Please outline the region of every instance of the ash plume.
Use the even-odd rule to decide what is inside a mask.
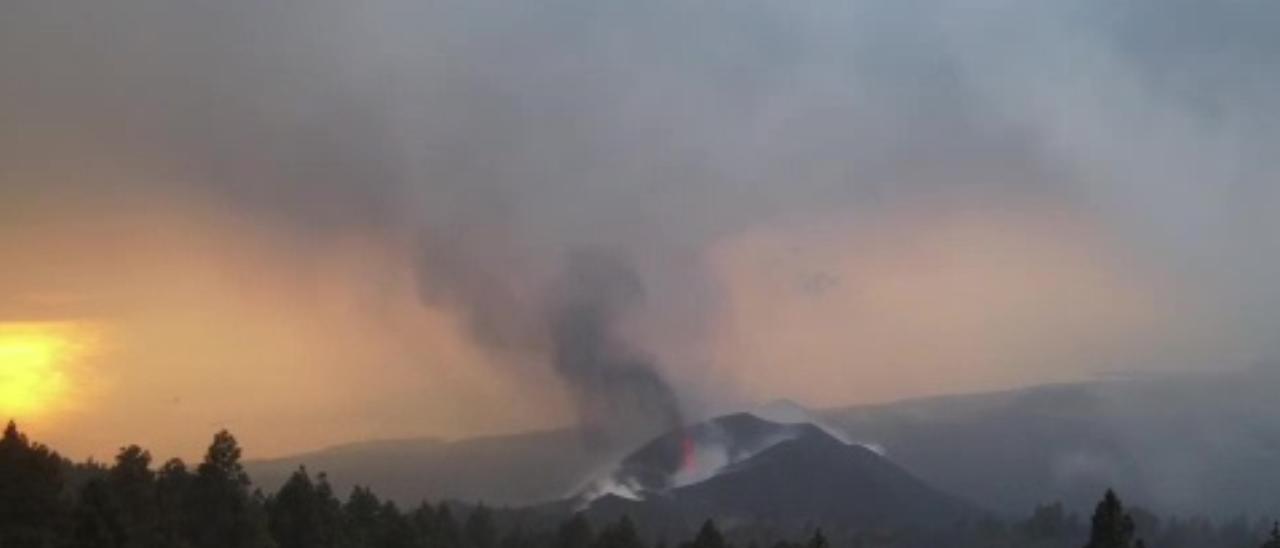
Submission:
[[[618,332],[618,323],[644,296],[644,287],[636,273],[621,259],[606,252],[591,250],[574,252],[570,257],[559,285],[554,291],[548,319],[552,342],[552,360],[556,370],[572,394],[586,442],[593,448],[604,450],[619,449],[622,443],[655,435],[680,426],[681,416],[674,392],[655,367],[653,360],[623,340]]]
[[[243,339],[252,327],[274,343],[285,325],[300,327],[270,362],[320,378],[349,379],[368,368],[371,395],[382,382],[413,396],[370,395],[348,435],[509,431],[561,422],[565,402],[577,409],[591,443],[603,447],[680,420],[675,400],[690,417],[746,399],[790,397],[814,406],[1098,377],[1115,368],[1144,372],[1214,371],[1280,354],[1280,238],[1280,184],[1276,21],[1280,2],[1086,1],[1076,3],[920,1],[554,1],[299,1],[9,0],[0,25],[0,242],[0,297],[8,317],[124,315],[140,341],[171,340],[175,328],[229,354],[211,362],[258,364],[268,359]],[[135,419],[137,394],[121,392],[102,428]],[[495,396],[525,398],[517,411],[465,406]],[[173,367],[168,382],[203,391],[203,378]],[[156,362],[188,361],[195,352],[174,342]],[[583,259],[571,251],[599,246],[621,255]],[[249,326],[284,310],[304,320]],[[388,363],[403,364],[405,372],[383,376]]]
[[[681,426],[682,416],[677,396],[660,371],[656,358],[628,340],[621,325],[644,301],[648,292],[639,274],[622,254],[591,245],[566,252],[559,271],[546,277],[551,281],[540,284],[527,278],[501,275],[500,260],[511,269],[520,262],[509,254],[495,253],[493,246],[480,250],[428,238],[419,265],[420,293],[426,306],[449,305],[463,316],[471,338],[490,352],[503,368],[521,368],[547,362],[568,393],[585,445],[593,451],[609,452],[628,449],[630,445]],[[669,458],[672,469],[679,463],[678,450]]]

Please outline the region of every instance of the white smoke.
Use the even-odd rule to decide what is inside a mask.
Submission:
[[[856,441],[849,437],[847,433],[823,420],[807,409],[793,401],[786,399],[780,399],[769,402],[754,409],[749,413],[763,419],[780,424],[810,424],[820,429],[825,433],[847,445],[855,445],[865,448],[882,456],[886,455],[887,451],[883,445],[875,442],[861,441]]]

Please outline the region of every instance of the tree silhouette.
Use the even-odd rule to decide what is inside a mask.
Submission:
[[[1268,539],[1262,546],[1262,548],[1280,548],[1280,521],[1274,522],[1270,532]]]
[[[71,546],[75,548],[123,548],[129,545],[129,538],[121,519],[121,513],[103,479],[94,479],[87,482],[81,490],[79,501],[73,515],[73,526]]]
[[[304,467],[299,467],[274,496],[268,499],[267,511],[269,528],[279,548],[330,548],[338,546],[341,534],[340,503],[334,496],[323,474],[319,476],[318,482],[314,483]]]
[[[247,487],[250,483],[249,477],[244,471],[240,461],[242,451],[234,437],[226,430],[222,430],[215,434],[214,438],[206,453],[204,460],[197,469],[198,476],[212,478],[216,481],[223,482],[229,485],[237,485]]]
[[[157,541],[163,546],[181,546],[185,541],[189,527],[186,518],[187,498],[193,478],[181,459],[171,459],[161,466],[156,475],[156,502],[158,517]]]
[[[682,548],[729,548],[728,544],[725,540],[722,534],[712,519],[707,519],[701,527],[693,541],[682,546]]]
[[[821,528],[817,528],[807,545],[807,548],[830,548],[830,544],[823,533]]]
[[[380,508],[378,516],[378,531],[375,547],[380,548],[415,548],[416,536],[409,521],[393,501],[385,501]]]
[[[560,525],[557,531],[555,548],[589,548],[592,542],[593,536],[592,530],[589,523],[581,513],[577,513],[571,518]]]
[[[1108,489],[1103,498],[1096,507],[1092,520],[1092,526],[1088,543],[1084,548],[1132,548],[1135,526],[1132,517],[1125,513],[1122,503],[1113,491]]]
[[[93,461],[73,465],[44,446],[28,441],[11,422],[0,439],[0,548],[639,548],[668,546],[666,542],[644,543],[641,532],[658,535],[681,522],[661,521],[670,517],[648,514],[642,528],[625,515],[603,527],[597,536],[584,513],[576,513],[552,530],[542,511],[424,502],[406,514],[393,501],[383,501],[368,487],[356,487],[345,503],[336,498],[323,472],[313,477],[300,466],[270,498],[253,489],[240,461],[241,449],[229,432],[218,432],[194,474],[177,458],[153,471],[149,452],[135,445],[122,448],[109,468]],[[992,515],[945,530],[905,529],[863,530],[841,528],[838,544],[855,548],[870,546],[1021,546],[1059,548],[1070,545],[1082,531],[1077,515],[1067,515],[1061,504],[1038,506],[1030,518],[1013,527]],[[1169,547],[1257,545],[1261,530],[1242,517],[1217,525],[1208,518],[1162,520],[1137,507],[1126,508],[1110,489],[1094,509],[1087,548],[1146,548],[1140,534]],[[824,529],[816,526],[808,539],[778,538],[770,523],[738,522],[732,532],[750,547],[797,548],[831,548]],[[713,519],[707,519],[691,540],[677,544],[681,548],[732,548]],[[1280,522],[1276,522],[1260,548],[1280,548]],[[467,516],[461,527],[454,519],[454,511]]]
[[[343,511],[346,517],[347,533],[350,541],[356,546],[372,546],[377,537],[379,514],[381,502],[378,498],[370,489],[360,486],[355,486],[343,507]]]
[[[1050,504],[1037,506],[1033,512],[1032,516],[1022,523],[1021,528],[1022,533],[1032,540],[1041,540],[1052,539],[1063,535],[1069,529],[1069,525],[1065,509],[1061,501]]]
[[[18,429],[14,421],[9,421],[0,440],[0,547],[9,548],[42,547],[55,545],[65,529],[66,507],[62,497],[64,461],[58,454],[39,444],[32,444]]]
[[[616,522],[605,527],[593,544],[593,548],[643,548],[643,544],[632,521],[624,515]]]
[[[416,508],[410,512],[407,518],[410,526],[413,530],[415,535],[415,542],[420,546],[440,546],[436,539],[436,515],[434,509],[429,503],[424,501]]]
[[[186,519],[191,542],[198,548],[254,548],[272,545],[265,514],[259,501],[249,492],[250,481],[240,462],[241,450],[234,437],[224,429],[217,433],[193,479],[185,501]]]
[[[497,540],[497,534],[493,520],[492,512],[482,504],[476,507],[469,515],[464,525],[466,548],[496,548]]]
[[[460,529],[457,522],[447,504],[441,503],[438,508],[435,519],[434,532],[434,537],[436,542],[433,546],[436,548],[461,548],[462,542]]]
[[[162,530],[157,498],[157,486],[155,472],[150,469],[151,454],[135,444],[121,449],[116,458],[116,463],[107,473],[106,482],[119,514],[119,523],[125,533],[127,547],[140,548],[165,545],[159,537]]]

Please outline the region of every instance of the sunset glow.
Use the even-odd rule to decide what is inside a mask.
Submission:
[[[73,340],[69,329],[49,326],[23,324],[19,325],[0,325],[0,412],[7,418],[28,418],[46,414],[56,407],[67,397],[69,382],[66,365],[76,352],[78,344]]]

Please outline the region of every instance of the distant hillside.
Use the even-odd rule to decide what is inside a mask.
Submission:
[[[1087,511],[1106,487],[1112,486],[1126,494],[1126,500],[1163,513],[1198,514],[1225,517],[1242,512],[1280,516],[1280,372],[1261,369],[1241,372],[1046,386],[1004,392],[942,397],[818,412],[824,427],[845,432],[848,439],[875,444],[892,461],[932,486],[1000,512],[1022,515],[1039,502],[1061,500],[1077,512]],[[366,484],[393,500],[410,505],[424,497],[481,500],[500,505],[519,505],[559,499],[582,489],[618,464],[616,458],[585,452],[574,431],[560,430],[441,443],[429,440],[361,443],[275,460],[249,463],[250,474],[271,490],[302,462],[313,471],[327,471],[341,493],[355,483]],[[671,438],[654,458],[669,467]],[[653,468],[632,467],[637,475]],[[786,415],[804,415],[793,408]]]
[[[496,505],[524,505],[562,498],[608,463],[612,457],[586,451],[577,432],[570,430],[552,430],[505,436],[487,437],[448,442],[431,439],[417,439],[355,443],[283,458],[248,462],[245,466],[255,482],[267,490],[274,490],[301,464],[313,472],[327,472],[336,490],[344,496],[356,484],[369,486],[380,495],[403,505],[413,505],[425,498],[483,502]]]
[[[1024,512],[1037,502],[1061,500],[1079,512],[1090,508],[1099,493],[1109,485],[1126,494],[1128,501],[1166,513],[1225,516],[1242,513],[1275,515],[1280,512],[1280,418],[1280,375],[1268,369],[1211,375],[1192,375],[1039,387],[999,393],[944,397],[827,411],[823,415],[832,424],[858,439],[872,440],[885,449],[888,456],[932,484],[1006,512]]]

